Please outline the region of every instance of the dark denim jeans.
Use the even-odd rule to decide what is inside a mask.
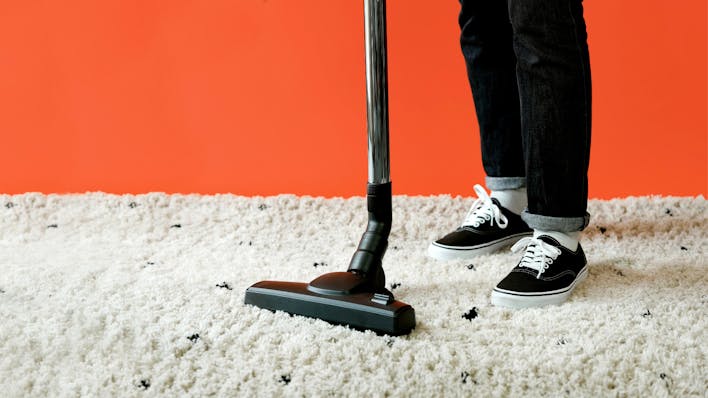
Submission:
[[[586,211],[591,129],[591,82],[586,28],[581,0],[460,0],[461,47],[465,59],[481,134],[482,158],[488,188],[494,190],[527,187],[528,205],[522,216],[530,227],[543,230],[578,231],[587,227],[589,215]]]

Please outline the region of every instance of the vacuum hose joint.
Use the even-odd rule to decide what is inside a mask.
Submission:
[[[376,285],[385,286],[385,279],[382,266],[382,260],[388,245],[388,238],[390,233],[392,221],[392,199],[391,182],[378,184],[370,182],[367,186],[368,225],[365,231],[349,265],[348,271],[362,274],[368,278],[381,279],[372,282]]]

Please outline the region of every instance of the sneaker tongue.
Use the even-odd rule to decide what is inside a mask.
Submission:
[[[501,210],[503,211],[503,213],[508,215],[511,211],[502,205],[498,199],[496,198],[491,198],[492,202]]]
[[[537,237],[539,238],[537,239],[544,241],[544,242],[556,247],[558,247],[562,245],[555,239],[554,238],[547,235],[541,235]]]

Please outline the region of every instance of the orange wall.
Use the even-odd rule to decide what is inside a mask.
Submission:
[[[204,1],[106,0],[2,1],[0,15],[0,193],[101,191],[118,193],[160,191],[267,195],[283,193],[335,196],[363,195],[367,172],[362,0],[212,0]],[[681,195],[707,194],[707,129],[706,0],[589,0],[585,1],[594,81],[594,127],[589,196],[602,198],[650,194]],[[458,42],[457,1],[389,0],[389,51],[392,176],[395,194],[471,194],[471,185],[482,180],[478,133]]]

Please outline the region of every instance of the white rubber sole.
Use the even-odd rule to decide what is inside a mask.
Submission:
[[[477,256],[488,254],[498,251],[503,248],[512,245],[522,238],[533,235],[533,232],[511,235],[507,237],[481,245],[464,247],[459,247],[442,245],[435,242],[431,243],[427,252],[428,256],[432,258],[445,261],[456,260],[464,260],[471,259]]]
[[[496,306],[515,309],[519,309],[552,305],[557,305],[566,301],[576,286],[586,278],[587,274],[587,264],[580,272],[573,284],[566,288],[548,292],[538,293],[524,293],[508,291],[503,289],[494,288],[491,295],[491,303]]]

